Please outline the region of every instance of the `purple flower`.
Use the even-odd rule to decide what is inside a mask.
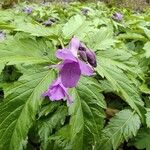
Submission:
[[[59,71],[59,76],[50,86],[47,92],[44,93],[43,96],[48,96],[50,100],[55,101],[67,98],[67,103],[69,104],[73,102],[72,98],[69,96],[68,92],[68,88],[71,88],[76,86],[79,80],[81,75],[91,76],[94,72],[93,67],[96,67],[96,58],[95,53],[90,50],[82,43],[76,38],[75,37],[71,39],[71,41],[68,47],[63,49],[58,49],[56,52],[56,56],[57,58],[62,60],[62,62],[57,65],[53,65],[49,67],[52,68],[57,68]]]
[[[50,20],[46,20],[48,21],[43,22],[42,25],[49,26],[50,26],[54,23]]]
[[[124,16],[120,13],[117,13],[117,12],[113,14],[112,18],[117,21],[122,21],[123,17]]]
[[[33,12],[33,8],[29,7],[25,7],[24,9],[23,7],[23,12],[24,12],[29,15],[30,14]]]
[[[49,87],[49,89],[42,95],[44,96],[48,96],[51,101],[57,101],[62,99],[67,98],[67,103],[70,104],[72,103],[72,99],[69,95],[68,93],[68,89],[64,87],[62,83],[61,84],[61,80],[59,76]]]
[[[89,76],[93,75],[93,68],[87,63],[83,61],[78,58],[78,52],[80,44],[79,40],[73,37],[69,45],[69,48],[61,49],[57,50],[56,53],[56,57],[63,60],[63,61],[60,65],[60,77],[63,85],[67,88],[71,88],[76,86],[80,78],[81,74],[84,75]]]
[[[87,15],[90,10],[86,8],[82,8],[84,9],[81,9],[81,11],[83,15]]]
[[[51,18],[49,19],[48,20],[43,22],[42,25],[49,26],[50,26],[57,21],[53,18]]]
[[[2,31],[0,31],[0,41],[2,41],[6,38],[6,34]]]

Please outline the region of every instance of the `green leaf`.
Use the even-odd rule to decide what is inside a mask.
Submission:
[[[150,94],[150,89],[146,83],[144,83],[139,87],[142,92],[148,94]]]
[[[150,56],[150,42],[148,42],[144,45],[143,49],[145,50],[145,54],[146,58],[149,58]]]
[[[4,63],[1,63],[0,66],[0,75],[5,66]]]
[[[81,28],[82,28],[86,25],[84,24],[85,22],[85,17],[80,15],[76,15],[72,17],[69,19],[69,20],[64,26],[62,30],[63,34],[65,38],[70,38],[77,33],[80,32]]]
[[[106,78],[111,84],[113,88],[132,108],[138,112],[141,117],[142,115],[138,107],[139,106],[143,106],[144,104],[139,95],[137,88],[135,88],[135,87],[131,81],[123,71],[124,70],[128,70],[132,71],[130,67],[129,67],[123,62],[129,59],[127,55],[123,56],[119,56],[120,54],[115,56],[111,58],[111,56],[109,59],[109,55],[112,56],[109,53],[109,51],[105,51],[107,52],[101,53],[99,51],[99,55],[97,56],[98,60],[98,65],[96,69],[99,74],[103,77],[107,77]],[[108,54],[105,54],[106,53]],[[135,72],[135,69],[134,70]]]
[[[32,64],[49,63],[51,62],[51,56],[50,52],[52,52],[47,46],[44,41],[40,40],[36,41],[36,40],[30,38],[26,39],[27,38],[17,39],[17,37],[13,39],[0,44],[0,64],[5,64],[10,65],[22,63],[27,64],[25,65]]]
[[[26,73],[19,79],[19,81],[14,84],[12,84],[7,88],[5,88],[5,98],[4,102],[0,103],[0,149],[6,150],[19,149],[23,149],[26,143],[27,137],[28,132],[34,121],[37,113],[39,109],[42,102],[43,97],[40,95],[49,87],[47,86],[51,83],[55,76],[55,73],[51,70],[47,70],[43,69],[40,67],[32,67],[32,69],[26,69]]]
[[[14,11],[10,9],[9,10],[5,11],[7,10],[0,10],[0,15],[1,13],[0,17],[0,21],[5,22],[7,22],[13,19],[14,19]]]
[[[140,130],[139,131],[135,139],[134,138],[134,142],[131,143],[138,149],[143,149],[150,150],[150,146],[149,142],[150,136],[150,129],[148,128],[143,128]]]
[[[58,28],[57,26],[53,26],[50,28],[48,28],[40,24],[32,23],[27,23],[23,22],[25,23],[17,24],[14,30],[16,31],[20,31],[28,33],[34,36],[39,36],[37,37],[42,36],[46,36],[44,37],[49,36],[57,36],[58,34]]]
[[[147,40],[143,35],[136,33],[128,32],[124,34],[119,34],[118,39],[126,40],[127,39],[131,39],[135,40],[146,41]]]
[[[100,89],[96,87],[96,82],[93,81],[89,78],[82,78],[77,88],[76,89],[72,89],[71,94],[72,97],[74,102],[73,103],[69,108],[70,119],[69,124],[57,131],[55,135],[53,135],[50,139],[55,141],[55,147],[57,147],[56,150],[58,149],[62,149],[83,150],[91,150],[94,145],[100,140],[100,136],[104,123],[104,118],[105,116],[104,111],[102,107],[107,107],[104,105],[106,105],[103,99],[104,98],[102,94],[100,94]]]
[[[88,150],[92,149],[93,145],[99,141],[100,137],[101,130],[103,126],[103,118],[104,116],[102,108],[101,101],[103,101],[103,96],[96,91],[95,92],[96,88],[93,87],[95,86],[88,85],[88,81],[80,82],[76,90],[75,88],[72,93],[72,97],[74,98],[74,102],[72,106],[70,108],[71,119],[70,120],[70,137],[72,145],[73,150],[84,150],[84,149]]]
[[[150,128],[150,108],[145,109],[147,110],[147,113],[145,114],[146,118],[146,123],[148,128]]]
[[[112,147],[115,150],[116,150],[121,143],[126,140],[126,141],[134,136],[136,136],[137,132],[139,129],[141,124],[139,116],[134,112],[136,111],[132,111],[128,109],[125,109],[116,114],[116,116],[111,119],[109,123],[104,129],[102,133],[101,142],[100,146],[99,144],[99,149],[108,150],[112,150]]]
[[[50,117],[44,118],[39,119],[38,124],[39,135],[41,140],[41,147],[42,149],[46,149],[48,145],[49,142],[48,139],[50,137],[50,133],[51,134],[53,129],[56,129],[57,131],[57,126],[60,126],[64,124],[65,120],[66,117],[68,113],[67,108],[66,106],[61,106],[57,108],[55,112],[54,110],[52,113],[52,115],[48,116]],[[53,105],[52,103],[49,105]],[[48,110],[51,111],[51,109]],[[54,103],[56,103],[55,101]]]
[[[105,50],[109,48],[116,43],[116,41],[113,37],[113,32],[111,28],[105,27],[100,28],[98,31],[98,29],[94,32],[95,31],[91,31],[91,35],[90,32],[88,36],[89,38],[87,42],[89,47],[93,49],[94,50]]]
[[[150,39],[150,30],[144,27],[140,27],[144,32],[146,36]]]

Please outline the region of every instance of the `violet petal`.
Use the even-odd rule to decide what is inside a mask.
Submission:
[[[69,49],[58,49],[56,52],[56,57],[60,59],[64,60],[68,59],[67,60],[77,61],[75,57]]]
[[[47,91],[42,95],[44,96],[48,96],[50,100],[55,101],[55,100],[59,100],[63,99],[66,95],[66,93],[67,89],[63,86],[61,82],[60,77],[56,79],[49,87],[48,91]]]
[[[76,38],[74,36],[71,40],[70,45],[69,43],[69,48],[72,53],[75,57],[77,57],[77,53],[80,45],[80,41]]]
[[[79,61],[80,68],[81,70],[81,74],[84,75],[89,76],[93,75],[94,72],[91,66],[88,64],[80,60]]]
[[[64,62],[64,64],[62,68],[61,67],[60,75],[62,83],[64,86],[64,87],[69,88],[75,87],[77,84],[79,80],[81,73],[81,72],[78,62],[73,62],[73,61],[71,62]]]

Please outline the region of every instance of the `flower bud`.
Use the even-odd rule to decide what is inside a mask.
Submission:
[[[83,61],[87,62],[87,58],[86,53],[87,52],[79,50],[78,52],[79,58]]]
[[[86,51],[87,60],[90,65],[94,67],[98,66],[97,65],[96,58],[96,56],[94,52],[88,49]]]

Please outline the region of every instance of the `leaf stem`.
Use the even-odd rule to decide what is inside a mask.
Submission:
[[[58,38],[58,39],[60,43],[62,48],[65,48],[64,44],[60,38]]]

